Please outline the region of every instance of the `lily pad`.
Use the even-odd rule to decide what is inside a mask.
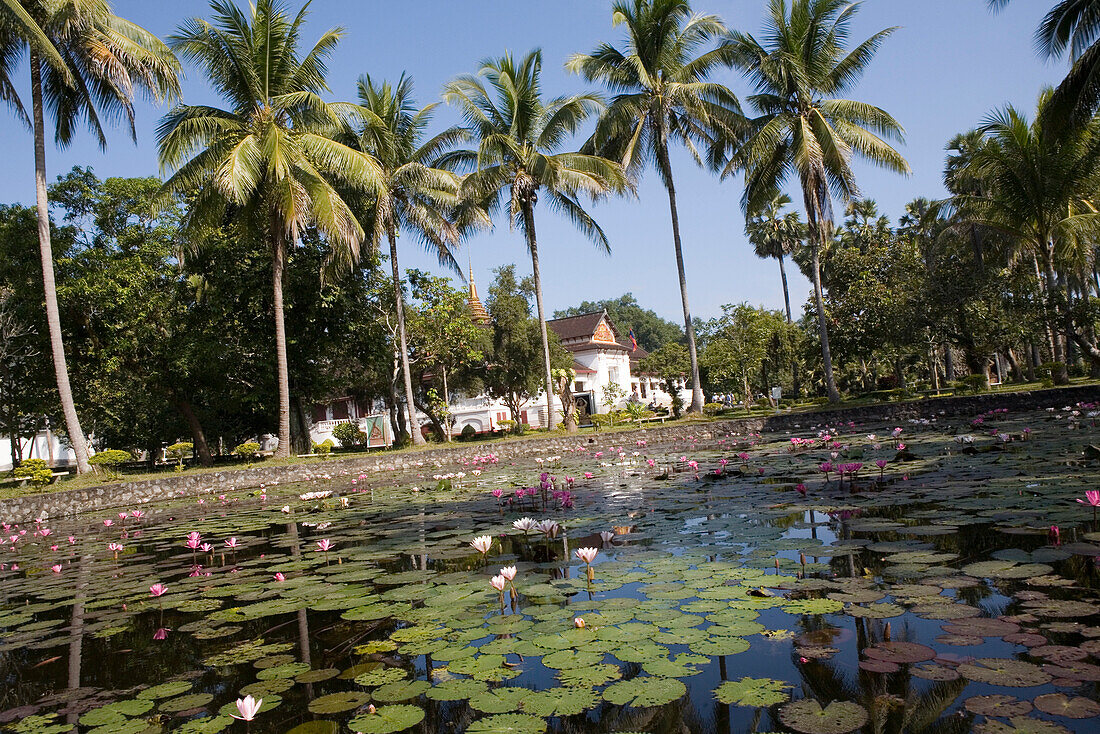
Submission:
[[[731,705],[747,706],[755,708],[769,706],[789,700],[789,695],[786,690],[793,686],[782,681],[771,679],[762,679],[744,678],[738,681],[728,681],[721,684],[714,692],[715,696],[720,703]]]
[[[367,703],[371,699],[367,694],[355,691],[347,691],[326,695],[315,699],[308,704],[309,712],[317,714],[334,714],[352,710]]]
[[[417,706],[397,704],[377,707],[374,712],[357,717],[348,722],[348,727],[353,731],[363,734],[392,734],[412,727],[420,723],[425,717],[424,711]]]
[[[1008,687],[1028,687],[1042,685],[1051,681],[1053,676],[1036,665],[1022,661],[1000,658],[981,658],[958,666],[958,672],[969,680]]]
[[[686,686],[678,679],[647,676],[640,676],[630,680],[620,681],[612,684],[604,691],[603,696],[608,702],[617,705],[640,708],[665,705],[682,697],[687,691]]]
[[[1100,715],[1100,704],[1088,698],[1078,696],[1070,697],[1060,693],[1052,693],[1036,697],[1034,701],[1035,708],[1045,713],[1075,719],[1091,718]]]
[[[866,710],[856,703],[835,701],[824,708],[814,699],[804,699],[783,705],[779,711],[779,719],[786,726],[804,734],[845,734],[857,730],[867,723],[869,717]]]

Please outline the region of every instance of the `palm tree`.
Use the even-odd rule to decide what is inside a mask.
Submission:
[[[959,197],[964,208],[973,214],[970,222],[1007,236],[1019,251],[1039,259],[1042,276],[1040,284],[1047,302],[1047,327],[1053,336],[1053,355],[1057,368],[1053,377],[1055,384],[1068,384],[1065,347],[1059,334],[1065,333],[1092,354],[1096,347],[1065,327],[1068,320],[1062,281],[1055,272],[1057,262],[1073,262],[1093,247],[1100,225],[1095,193],[1100,182],[1096,169],[1100,159],[1100,124],[1092,124],[1055,133],[1041,123],[1053,100],[1053,92],[1047,89],[1040,97],[1036,122],[1009,106],[990,115],[981,127],[986,142],[975,152],[970,164],[974,174],[989,188],[986,196]]]
[[[1072,68],[1053,94],[1044,124],[1052,124],[1052,129],[1058,129],[1067,121],[1073,126],[1082,126],[1090,121],[1100,105],[1100,0],[1059,0],[1043,19],[1035,34],[1035,41],[1040,54],[1049,59],[1064,57],[1068,51]],[[997,10],[1007,5],[1011,0],[988,0],[989,7]]]
[[[76,457],[78,473],[90,471],[88,446],[77,414],[70,384],[57,302],[46,179],[45,139],[47,111],[53,119],[53,137],[59,148],[71,144],[81,118],[103,147],[107,147],[103,119],[124,118],[132,136],[136,140],[133,102],[135,89],[160,102],[178,96],[178,62],[166,46],[150,32],[113,14],[107,0],[58,0],[48,3],[3,1],[5,38],[0,43],[0,97],[9,102],[24,121],[26,116],[7,75],[15,58],[27,49],[30,69],[35,166],[39,245],[48,328],[56,380],[70,444]]]
[[[621,0],[613,5],[613,24],[625,26],[626,36],[621,50],[605,42],[589,54],[573,55],[566,67],[589,81],[600,81],[616,94],[601,117],[591,142],[592,149],[620,161],[627,171],[637,176],[648,164],[655,164],[668,195],[673,233],[673,240],[693,382],[693,397],[689,412],[701,412],[704,400],[701,386],[694,325],[689,306],[675,187],[669,152],[670,142],[681,142],[700,165],[703,161],[697,145],[713,145],[715,128],[722,130],[726,138],[734,137],[743,119],[737,97],[725,86],[707,80],[713,70],[729,63],[729,49],[714,43],[727,32],[723,22],[715,15],[693,15],[688,0]]]
[[[746,226],[747,235],[757,257],[777,259],[781,274],[787,321],[791,324],[792,318],[787,277],[785,271],[784,258],[792,254],[805,238],[805,228],[797,212],[782,212],[791,202],[790,196],[779,194],[766,203],[761,211],[749,217]]]
[[[414,444],[426,444],[416,417],[412,379],[408,352],[401,272],[398,261],[397,239],[402,229],[412,234],[445,266],[456,271],[460,270],[452,252],[462,234],[452,218],[459,201],[460,177],[439,167],[444,155],[455,145],[466,138],[465,130],[453,127],[425,141],[424,132],[431,119],[435,104],[417,111],[412,96],[412,79],[402,75],[396,85],[377,83],[368,75],[360,78],[358,85],[359,102],[362,108],[358,123],[344,142],[377,160],[382,168],[383,181],[377,194],[361,197],[355,203],[369,243],[377,247],[383,238],[388,241],[410,433]]]
[[[308,5],[291,17],[280,0],[259,0],[244,13],[228,0],[213,0],[213,22],[195,18],[184,23],[169,42],[184,58],[197,63],[227,106],[179,105],[168,113],[157,130],[161,168],[178,170],[164,184],[163,195],[190,195],[193,200],[185,224],[195,228],[225,222],[229,214],[256,226],[271,247],[278,395],[278,458],[290,455],[290,406],[283,296],[283,284],[288,238],[292,244],[304,227],[313,226],[326,237],[342,261],[355,261],[365,232],[335,185],[376,189],[382,178],[378,163],[369,156],[331,139],[339,118],[336,109],[318,96],[327,89],[325,62],[342,36],[341,29],[328,30],[306,54],[300,54],[301,34]]]
[[[794,0],[789,9],[786,0],[771,0],[763,44],[750,35],[734,31],[728,40],[735,65],[745,73],[756,92],[749,100],[760,115],[753,121],[751,132],[730,159],[724,173],[745,170],[745,189],[742,202],[746,211],[758,210],[792,174],[797,174],[804,198],[812,260],[811,268],[827,390],[831,402],[839,402],[833,371],[821,282],[821,249],[832,239],[833,221],[832,196],[837,195],[846,203],[860,197],[851,163],[856,156],[882,167],[908,175],[909,165],[887,140],[902,140],[903,130],[897,121],[882,109],[860,101],[837,98],[857,81],[893,28],[882,30],[846,53],[851,23],[860,5],[843,0]]]
[[[544,102],[541,87],[541,50],[534,50],[517,62],[509,55],[484,61],[477,75],[463,75],[445,85],[444,100],[458,106],[478,146],[476,152],[461,154],[467,163],[477,167],[462,183],[465,198],[484,203],[486,211],[499,211],[506,206],[510,224],[523,232],[531,256],[537,309],[540,323],[544,361],[548,427],[556,426],[553,404],[554,394],[548,335],[544,312],[534,211],[541,191],[551,209],[568,217],[578,229],[606,253],[611,250],[605,233],[578,200],[580,193],[596,197],[628,190],[626,177],[621,166],[600,156],[577,152],[558,152],[583,121],[604,109],[601,101],[594,95],[563,96]]]

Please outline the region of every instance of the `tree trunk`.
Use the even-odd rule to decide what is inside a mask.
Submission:
[[[80,425],[70,384],[62,335],[55,280],[47,193],[44,130],[43,96],[40,60],[37,54],[31,51],[29,64],[31,69],[37,218],[39,245],[44,287],[44,294],[52,357],[59,395],[65,419],[69,443],[76,457],[78,474],[91,472],[88,445]]]
[[[951,383],[955,381],[955,364],[954,353],[952,345],[949,342],[945,347],[944,361],[945,379],[947,383]]]
[[[686,413],[702,413],[704,400],[702,391],[694,326],[689,304],[685,269],[683,259],[676,193],[666,141],[662,140],[658,145],[659,163],[663,171],[669,202],[674,241],[674,246],[688,347],[692,378],[692,401]]]
[[[820,258],[820,244],[816,242],[813,246],[812,264],[815,304],[818,317],[819,336],[821,343],[825,379],[829,402],[834,404],[840,402],[840,396],[835,383],[828,333],[826,316],[824,311],[823,292],[821,279]]]
[[[452,442],[452,421],[449,408],[449,395],[447,374],[446,367],[442,367],[443,394],[444,408],[443,422],[444,428],[445,440],[448,444]]]
[[[786,314],[788,324],[792,323],[792,315],[789,294],[787,277],[785,271],[784,258],[781,254],[778,259],[781,275],[783,290]]]
[[[553,399],[554,395],[548,334],[544,311],[534,215],[534,206],[537,200],[535,194],[531,193],[522,206],[522,210],[528,246],[532,262],[537,312],[540,327],[545,375],[545,386],[547,409],[547,429],[552,430],[556,427],[555,412],[553,408]]]
[[[214,462],[202,427],[189,402],[182,398],[176,398],[175,405],[187,424],[193,441],[200,465],[204,467],[211,467]]]
[[[388,234],[396,313],[398,324],[399,345],[408,413],[408,431],[414,445],[425,445],[426,441],[421,431],[415,411],[413,386],[408,354],[405,314],[396,240],[396,233],[391,230]]]
[[[1042,257],[1045,274],[1050,317],[1056,322],[1057,318],[1060,287],[1055,274],[1053,263],[1053,243],[1046,242],[1042,251]],[[1069,379],[1064,344],[1055,325],[1048,322],[1048,327],[1052,336],[1053,345],[1054,367],[1052,377],[1055,385],[1065,385],[1069,383]]]
[[[928,352],[931,388],[936,394],[940,389],[939,373],[938,368],[937,351],[935,345],[930,345]]]
[[[283,293],[283,286],[286,254],[285,231],[282,219],[273,208],[271,215],[271,229],[273,257],[272,264],[273,301],[274,309],[277,371],[278,407],[278,443],[273,458],[286,458],[290,456],[291,446],[289,379]]]

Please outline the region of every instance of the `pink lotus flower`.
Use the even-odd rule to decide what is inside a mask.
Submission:
[[[201,547],[202,550],[207,553],[211,553],[214,549],[213,545],[209,543],[203,543]]]
[[[584,472],[583,476],[586,480],[594,478],[594,474],[590,472]]]
[[[600,534],[601,539],[604,544],[611,544],[615,536],[613,532],[609,531],[601,531]]]
[[[518,520],[513,521],[513,526],[526,534],[537,526],[537,522],[531,518],[525,517]]]
[[[888,464],[888,460],[882,459],[878,459],[875,463],[880,469],[884,469]]]
[[[276,582],[283,582],[285,581],[285,577],[283,573],[279,572],[277,572],[273,577]]]
[[[574,620],[574,627],[580,629],[584,629],[586,626],[584,619],[580,617],[576,617]]]
[[[1083,500],[1079,498],[1075,501],[1082,504],[1088,504],[1094,507],[1100,506],[1100,491],[1094,490],[1089,490],[1085,492],[1085,499]]]
[[[334,544],[328,539],[323,539],[316,542],[318,552],[319,551],[326,552],[334,548]]]
[[[492,490],[492,493],[494,497],[499,499],[503,494],[503,490],[500,488],[496,488]]]
[[[141,519],[146,514],[142,511],[138,510],[135,510],[130,513],[134,519]]]
[[[807,492],[807,488],[805,484],[800,483],[796,487],[796,491],[805,498]]]
[[[491,586],[499,592],[503,592],[506,587],[507,583],[507,579],[502,575],[492,576],[492,578],[490,581]]]
[[[56,564],[51,567],[52,572],[56,574],[60,574],[63,568],[60,564]]]
[[[500,575],[509,582],[513,581],[517,574],[517,570],[516,566],[508,566],[500,569]]]
[[[113,525],[113,520],[109,519],[107,519],[103,521],[104,526],[109,527]]]
[[[236,537],[231,537],[224,541],[224,543],[227,548],[234,549],[238,548],[240,545]]]
[[[167,585],[160,583],[156,583],[150,587],[150,594],[154,597],[159,597],[166,593],[167,589]]]
[[[240,715],[231,714],[232,717],[240,720],[249,721],[253,720],[259,711],[264,699],[254,699],[250,694],[242,699],[237,699],[236,703],[236,707]]]
[[[154,640],[165,640],[168,634],[171,630],[168,628],[162,628],[157,629],[154,634],[153,637]]]
[[[491,549],[493,541],[491,535],[477,536],[469,545],[483,555],[487,555]]]

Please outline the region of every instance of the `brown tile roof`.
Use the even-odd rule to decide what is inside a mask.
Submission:
[[[591,338],[604,315],[604,311],[579,315],[546,321],[548,326],[554,330],[563,341],[580,338]]]

